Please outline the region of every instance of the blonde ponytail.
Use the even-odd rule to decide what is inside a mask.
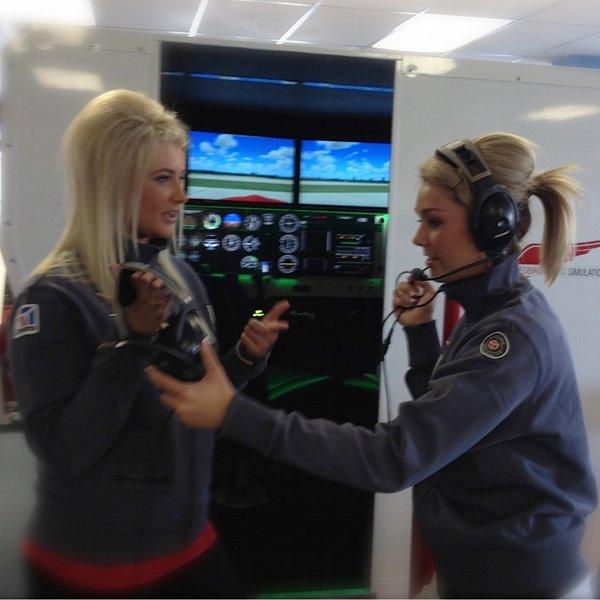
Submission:
[[[566,261],[570,258],[575,241],[576,227],[575,216],[571,199],[580,197],[580,186],[571,175],[578,170],[575,165],[566,165],[534,174],[529,181],[529,191],[541,201],[544,210],[545,218],[541,250],[541,266],[549,283],[553,282]]]

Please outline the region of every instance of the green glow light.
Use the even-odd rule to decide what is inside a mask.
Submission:
[[[287,288],[293,287],[299,284],[299,280],[298,279],[290,278],[283,278],[275,280],[274,281],[276,287]]]
[[[364,373],[363,376],[373,382],[379,387],[380,379],[378,374],[370,373]]]
[[[300,389],[330,378],[328,375],[311,375],[309,376],[304,376],[296,378],[292,380],[288,380],[278,384],[272,384],[268,386],[268,392],[269,400],[272,401],[276,400],[282,396],[298,389]]]

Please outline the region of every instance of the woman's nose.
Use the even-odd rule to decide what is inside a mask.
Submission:
[[[422,226],[420,225],[414,235],[412,239],[412,243],[415,245],[420,246],[424,246],[426,243],[426,238],[425,238]]]
[[[185,189],[185,184],[181,184],[177,183],[175,188],[171,196],[171,200],[178,203],[184,203],[187,201],[187,197]]]

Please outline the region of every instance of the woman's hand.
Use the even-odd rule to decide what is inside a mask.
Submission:
[[[399,283],[393,291],[392,305],[396,311],[396,319],[402,326],[413,325],[427,322],[433,320],[433,315],[435,302],[433,301],[425,306],[417,308],[408,308],[416,305],[420,305],[425,303],[433,297],[435,293],[433,286],[428,282],[414,280],[410,278],[405,281]]]
[[[281,320],[282,315],[289,310],[291,304],[286,300],[280,300],[275,304],[263,318],[259,320],[254,318],[249,319],[240,337],[245,353],[249,356],[256,359],[264,358],[274,345],[280,333],[289,329],[289,325],[287,321]]]
[[[170,297],[164,281],[150,272],[136,271],[131,276],[131,282],[136,292],[136,299],[134,303],[124,309],[124,316],[126,324],[131,333],[150,336],[158,332],[162,324],[168,318],[170,310]]]
[[[154,366],[150,366],[146,368],[147,375],[153,385],[163,392],[160,396],[160,401],[173,410],[176,417],[185,427],[193,428],[218,429],[222,424],[228,408],[235,393],[235,389],[226,374],[213,348],[207,341],[203,341],[200,348],[200,355],[205,371],[204,377],[200,381],[188,383],[180,381],[164,373]]]

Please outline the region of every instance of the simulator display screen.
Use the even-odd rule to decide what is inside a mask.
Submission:
[[[390,156],[391,152],[391,145],[387,143],[374,143],[343,141],[305,140],[301,142],[300,185],[299,204],[384,208],[388,206]]]
[[[280,138],[197,131],[191,131],[188,155],[188,171],[187,192],[188,198],[216,201],[224,201],[246,203],[291,203],[293,199],[293,181],[295,148],[293,140]]]
[[[199,272],[214,273],[234,273],[238,274],[258,272],[276,277],[294,277],[310,275],[373,277],[375,265],[375,233],[383,216],[377,214],[344,211],[254,207],[211,205],[207,206],[187,206],[184,212],[180,243],[180,255],[191,263]]]

